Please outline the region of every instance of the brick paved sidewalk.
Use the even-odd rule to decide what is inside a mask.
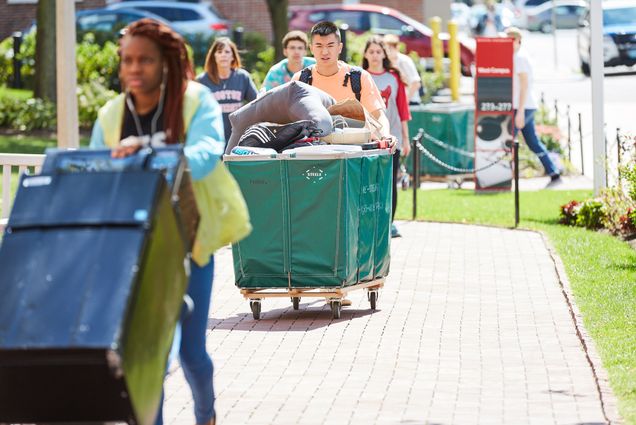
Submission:
[[[269,424],[541,424],[605,423],[595,380],[580,343],[551,258],[540,234],[485,227],[430,223],[402,223],[403,238],[392,240],[391,272],[378,300],[378,311],[372,314],[364,291],[351,292],[352,306],[343,308],[341,320],[333,320],[324,300],[303,298],[299,312],[293,310],[289,299],[264,299],[261,321],[253,320],[248,303],[234,286],[231,253],[226,247],[217,256],[208,348],[215,363],[218,425]],[[166,381],[165,423],[194,424],[191,395],[179,368]]]

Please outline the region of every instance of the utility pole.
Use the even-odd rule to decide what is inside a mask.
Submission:
[[[604,68],[603,35],[603,26],[602,5],[600,0],[590,0],[590,26],[591,48],[590,66],[591,72],[592,94],[593,158],[594,191],[597,196],[601,190],[608,185],[605,176],[606,158],[604,126],[604,96],[603,92]]]

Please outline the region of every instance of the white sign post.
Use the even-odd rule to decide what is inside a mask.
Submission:
[[[79,141],[78,109],[77,100],[77,83],[76,58],[75,1],[58,1],[56,3],[56,58],[57,80],[57,128],[58,148],[79,148]]]
[[[604,96],[603,92],[604,70],[603,35],[603,21],[601,0],[590,0],[590,26],[591,48],[590,66],[591,72],[592,93],[593,157],[594,162],[593,164],[594,192],[597,196],[601,190],[607,186],[605,171],[606,161],[605,136],[604,125]]]

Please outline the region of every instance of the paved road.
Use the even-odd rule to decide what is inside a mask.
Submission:
[[[208,348],[214,358],[219,423],[225,425],[262,424],[554,424],[606,423],[598,391],[555,270],[555,265],[541,236],[537,233],[485,227],[429,223],[401,223],[402,238],[393,240],[391,272],[379,299],[379,310],[371,314],[364,292],[352,292],[353,307],[344,308],[341,320],[332,320],[330,311],[321,300],[302,300],[300,311],[293,311],[288,299],[268,299],[263,302],[263,319],[255,321],[233,282],[231,252],[224,248],[217,257],[213,307],[209,323]],[[166,423],[193,424],[191,396],[179,369],[172,371],[166,386]],[[615,401],[609,394],[604,400],[610,412]]]
[[[556,99],[561,106],[561,113],[565,114],[567,105],[570,105],[575,129],[578,124],[577,113],[581,113],[584,138],[584,152],[585,174],[591,177],[593,168],[592,143],[592,112],[591,79],[580,74],[577,49],[576,30],[558,30],[556,46],[557,58],[555,67],[553,36],[539,33],[529,33],[524,42],[525,46],[534,60],[536,77],[535,92],[538,96],[543,91],[546,100],[551,106]],[[636,135],[636,121],[634,115],[636,108],[636,68],[606,68],[604,80],[604,106],[610,164],[610,178],[615,175],[616,145],[616,127]],[[573,147],[573,157],[575,165],[580,166],[580,152],[577,140]],[[561,126],[565,130],[566,117],[561,115]]]

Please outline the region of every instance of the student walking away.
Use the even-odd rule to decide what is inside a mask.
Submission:
[[[241,67],[241,60],[236,46],[228,37],[220,37],[215,40],[208,52],[205,63],[205,71],[197,76],[196,80],[209,88],[213,93],[215,98],[221,107],[225,132],[225,144],[229,140],[232,130],[228,115],[237,110],[244,104],[253,100],[257,97],[256,87],[249,73]]]
[[[209,178],[220,167],[218,159],[223,152],[223,131],[220,107],[207,88],[191,80],[194,75],[183,38],[165,25],[151,19],[142,19],[129,25],[119,42],[120,76],[124,92],[101,108],[94,126],[90,143],[91,148],[113,148],[113,157],[122,157],[134,153],[142,145],[133,141],[148,140],[155,146],[185,142],[184,153],[192,175],[195,195],[201,218],[190,264],[191,270],[187,292],[194,303],[194,310],[182,323],[179,350],[180,362],[194,398],[194,412],[197,424],[214,424],[215,420],[212,361],[206,350],[206,333],[214,266],[213,249],[202,235],[207,235],[216,224],[209,196],[200,197],[201,190],[216,190],[216,187],[204,189],[212,183]],[[161,402],[156,422],[162,424]]]
[[[395,68],[388,57],[387,50],[381,37],[373,36],[366,43],[363,54],[362,68],[369,72],[380,92],[386,106],[386,114],[390,124],[391,132],[398,140],[398,149],[393,155],[393,185],[391,237],[397,237],[401,236],[393,221],[397,204],[397,174],[399,167],[401,155],[407,156],[410,150],[409,139],[408,122],[411,118],[408,103],[405,85],[401,78],[399,70]]]
[[[422,86],[421,77],[412,59],[399,51],[399,37],[393,34],[386,34],[383,39],[388,56],[393,65],[396,66],[403,78],[406,84],[407,96],[411,105],[420,105],[421,103],[420,90]]]
[[[263,83],[262,91],[266,91],[290,81],[295,73],[306,67],[315,64],[315,59],[307,56],[308,40],[307,35],[301,31],[295,30],[286,34],[282,41],[283,49],[283,53],[286,58],[271,67],[266,76]]]
[[[546,187],[553,187],[561,183],[561,179],[559,170],[550,157],[545,145],[538,138],[535,131],[534,117],[537,107],[532,94],[533,80],[533,70],[529,59],[525,52],[521,47],[522,35],[521,31],[517,28],[513,27],[509,27],[506,31],[507,36],[513,38],[514,54],[513,101],[514,114],[515,134],[520,130],[529,148],[536,154],[543,166],[546,174],[550,176],[551,180]]]
[[[380,124],[381,136],[391,140],[391,146],[395,147],[396,139],[390,132],[390,126],[386,115],[384,102],[371,76],[367,71],[338,60],[342,47],[339,30],[332,22],[324,21],[315,24],[310,33],[310,48],[313,55],[316,60],[316,64],[303,69],[293,76],[293,80],[298,80],[316,87],[324,91],[338,101],[356,98],[362,105]]]

